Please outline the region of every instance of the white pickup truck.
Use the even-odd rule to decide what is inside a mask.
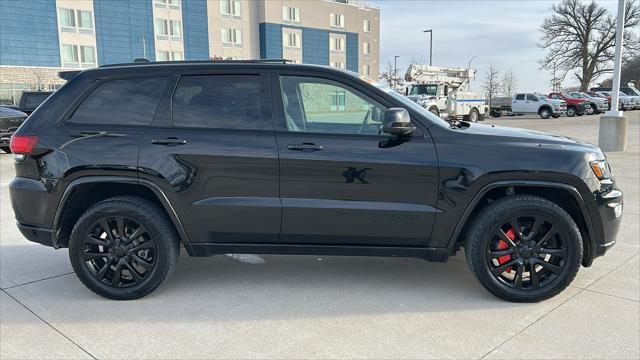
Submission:
[[[543,94],[535,93],[517,93],[511,98],[495,98],[490,105],[491,115],[495,117],[500,117],[503,113],[518,114],[538,114],[541,118],[546,119],[552,117],[557,118],[566,112],[567,106],[565,100],[552,99]]]

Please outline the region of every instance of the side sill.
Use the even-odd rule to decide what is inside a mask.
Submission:
[[[385,247],[351,246],[309,245],[287,244],[245,244],[223,243],[185,243],[184,245],[189,255],[196,257],[204,257],[222,254],[235,253],[270,254],[307,255],[361,256],[400,257],[406,257],[419,258],[436,262],[446,262],[449,257],[450,251],[446,248],[410,247]]]

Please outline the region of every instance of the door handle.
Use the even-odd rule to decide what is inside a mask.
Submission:
[[[182,139],[180,139],[173,137],[166,137],[168,138],[160,139],[153,139],[151,140],[151,144],[160,145],[170,146],[174,146],[183,145],[187,143],[187,141]]]
[[[311,143],[304,143],[300,144],[288,144],[287,147],[288,150],[300,151],[304,151],[309,152],[324,150],[322,145],[318,145]]]

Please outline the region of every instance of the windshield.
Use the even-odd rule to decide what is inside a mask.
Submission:
[[[434,123],[444,127],[450,127],[450,124],[446,121],[428,111],[421,106],[415,102],[408,99],[390,88],[385,84],[377,82],[379,83],[370,83],[380,89],[391,96],[400,103],[406,108],[421,114],[426,117]]]
[[[630,89],[635,95],[640,96],[640,90],[639,90],[635,88],[630,88]]]
[[[549,99],[546,95],[540,94],[534,94],[540,99]]]
[[[410,95],[422,95],[437,96],[438,85],[436,84],[423,84],[419,85],[413,85],[411,88]]]

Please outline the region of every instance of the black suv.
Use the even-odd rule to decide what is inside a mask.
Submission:
[[[581,264],[588,267],[615,242],[624,203],[602,150],[585,142],[532,131],[459,122],[449,124],[391,90],[372,84],[349,72],[326,67],[268,62],[200,62],[114,64],[80,72],[50,97],[23,124],[12,139],[16,176],[9,186],[18,227],[27,239],[56,248],[68,247],[71,264],[80,280],[97,294],[113,299],[136,299],[152,292],[175,268],[181,243],[191,257],[235,253],[403,256],[443,262],[463,247],[472,273],[491,293],[510,301],[538,301],[558,294],[574,279]]]

